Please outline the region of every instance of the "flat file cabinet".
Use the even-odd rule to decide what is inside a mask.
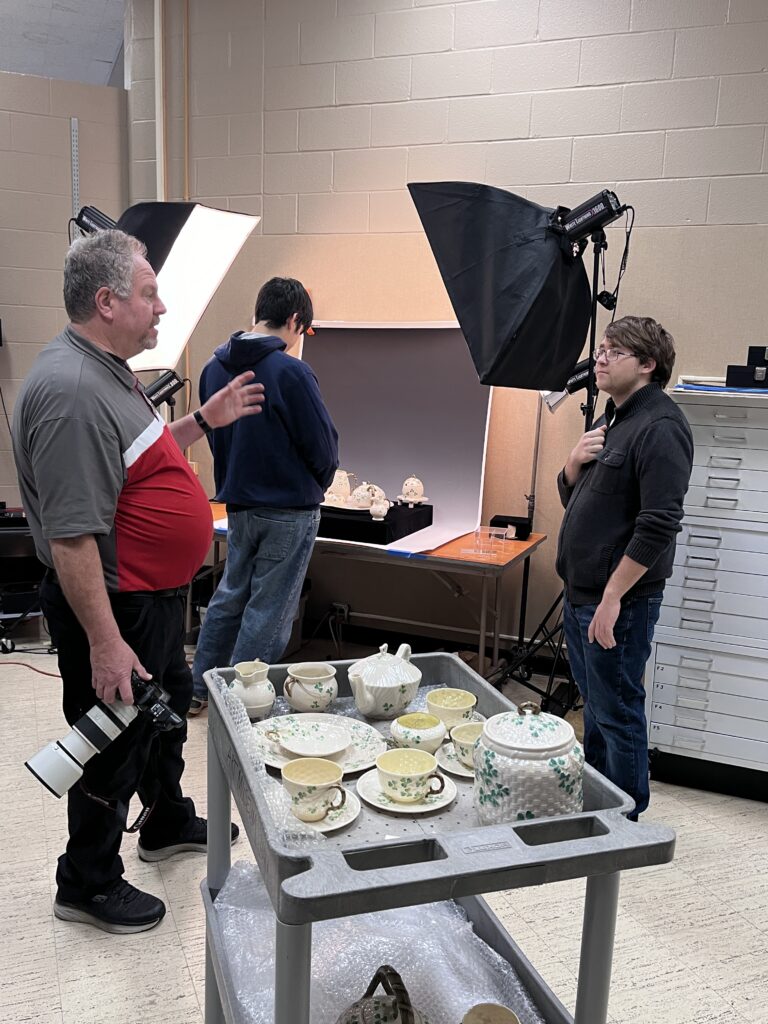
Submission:
[[[678,537],[673,574],[666,586],[662,609],[646,671],[647,711],[650,749],[768,772],[768,396],[702,391],[683,391],[671,393],[691,425],[695,444],[693,473],[686,499],[682,533]]]

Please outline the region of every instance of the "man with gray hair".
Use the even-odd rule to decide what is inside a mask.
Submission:
[[[251,371],[241,374],[210,398],[198,411],[167,426],[148,400],[126,360],[157,344],[157,325],[165,310],[143,244],[119,230],[107,230],[77,240],[66,255],[63,294],[70,323],[41,353],[23,385],[14,411],[13,446],[22,498],[38,556],[47,568],[40,599],[58,655],[65,717],[71,726],[99,699],[132,703],[131,672],[156,681],[169,695],[169,704],[183,719],[189,707],[193,688],[184,650],[184,598],[188,584],[203,561],[212,539],[212,521],[208,500],[181,450],[213,429],[260,412],[264,393]],[[130,798],[137,792],[145,809],[138,818],[140,859],[156,862],[181,851],[206,849],[207,825],[180,789],[186,727],[158,734],[141,714],[99,756],[86,763],[81,783],[68,792],[69,842],[58,862],[55,913],[60,919],[85,922],[112,933],[140,932],[158,924],[166,912],[162,901],[125,881],[119,850]]]

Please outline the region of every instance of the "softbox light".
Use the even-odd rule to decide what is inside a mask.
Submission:
[[[149,262],[157,276],[159,293],[168,310],[160,321],[157,346],[134,357],[128,362],[134,371],[173,369],[179,361],[186,345],[215,292],[247,239],[258,223],[259,217],[223,211],[188,202],[146,202],[130,207],[118,218],[117,227],[139,239],[147,246]]]
[[[540,390],[562,391],[583,349],[590,318],[591,300],[589,281],[580,254],[574,257],[551,226],[552,211],[506,191],[486,185],[463,182],[410,183],[408,187],[482,384]]]

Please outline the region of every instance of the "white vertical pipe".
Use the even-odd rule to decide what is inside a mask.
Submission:
[[[166,175],[165,116],[165,78],[166,72],[164,50],[164,0],[154,0],[154,75],[155,97],[155,140],[156,162],[156,198],[160,201],[166,201]]]

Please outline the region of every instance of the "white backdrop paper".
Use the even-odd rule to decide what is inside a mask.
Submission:
[[[324,400],[339,432],[340,466],[358,478],[381,486],[392,501],[400,493],[404,479],[412,474],[422,479],[427,496],[434,507],[433,525],[388,545],[392,549],[411,552],[427,551],[475,529],[480,521],[489,414],[492,388],[480,384],[460,328],[455,324],[346,324],[317,322],[315,335],[304,338],[303,357],[316,373]]]

